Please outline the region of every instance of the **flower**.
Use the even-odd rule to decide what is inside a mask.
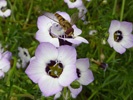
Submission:
[[[56,46],[57,47],[59,47],[61,45],[78,45],[83,42],[86,43],[87,43],[89,42],[85,39],[77,35],[80,35],[82,31],[78,28],[77,29],[76,25],[72,25],[72,28],[69,29],[65,31],[64,30],[60,24],[55,21],[54,20],[56,20],[56,18],[54,14],[48,13],[49,15],[49,17],[46,15],[41,16],[38,18],[37,25],[39,29],[36,34],[36,37],[35,37],[40,43],[43,42],[49,42]],[[64,12],[58,12],[60,11],[56,12],[57,13],[60,15],[69,22],[71,21],[69,20],[71,20],[69,15],[68,14]],[[65,32],[70,31],[70,33],[73,29],[74,30],[73,35],[69,36],[66,36]],[[53,20],[52,21],[52,18],[55,19]]]
[[[3,78],[5,76],[5,72],[9,72],[8,71],[10,68],[10,60],[12,55],[11,52],[7,51],[6,52],[2,52],[4,53],[0,52],[0,78]]]
[[[93,35],[98,32],[97,31],[97,30],[90,30],[89,33],[89,35]]]
[[[63,87],[69,86],[77,77],[76,72],[76,52],[75,48],[71,46],[65,45],[58,48],[57,48],[53,45],[51,43],[45,42],[44,43],[40,43],[40,44],[36,50],[35,55],[35,56],[31,58],[30,63],[25,72],[28,76],[33,82],[38,84],[40,89],[42,92],[44,96],[50,96],[55,94],[61,91]]]
[[[65,4],[66,2],[68,6],[70,8],[77,8],[83,4],[82,1],[83,0],[64,0]]]
[[[132,23],[124,21],[122,22],[120,22],[116,20],[112,20],[111,23],[109,30],[109,36],[108,40],[107,40],[111,48],[112,46],[115,50],[117,52],[121,54],[123,54],[126,50],[126,48],[131,48],[133,45],[133,35],[131,34],[132,30]]]
[[[19,52],[18,55],[20,58],[20,60],[18,60],[17,65],[17,66],[19,69],[21,65],[19,64],[21,59],[22,63],[22,68],[25,68],[27,64],[30,60],[30,58],[31,58],[27,49],[25,48],[18,47]]]
[[[85,15],[87,12],[88,11],[84,5],[83,3],[82,5],[77,8],[79,10],[79,14],[78,15],[80,19],[84,21],[86,17]]]
[[[82,85],[87,85],[91,83],[94,79],[94,77],[92,72],[89,68],[88,70],[89,66],[89,62],[88,58],[80,58],[82,59],[78,59],[76,62],[76,64],[77,70],[76,70],[78,78],[77,81],[81,84],[79,88],[75,89],[70,86],[68,88],[70,89],[72,97],[75,98],[76,98],[78,94],[82,91]]]
[[[3,0],[0,0],[0,16],[5,17],[6,17],[10,16],[11,12],[11,10],[9,9],[4,8],[7,6],[7,1]]]

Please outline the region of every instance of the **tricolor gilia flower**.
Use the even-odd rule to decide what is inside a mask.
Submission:
[[[25,68],[27,64],[30,60],[30,58],[31,58],[29,53],[27,49],[26,48],[18,47],[19,52],[18,55],[20,57],[20,61],[19,59],[17,63],[17,68],[20,68],[21,65],[23,69],[24,68]]]
[[[83,3],[82,4],[82,0],[64,0],[65,4],[66,2],[69,8],[76,8],[80,7]]]
[[[63,46],[61,46],[58,48],[57,48],[53,45],[51,43],[43,42],[45,43],[40,43],[36,50],[35,55],[30,61],[30,63],[25,72],[28,76],[33,82],[38,84],[40,89],[42,92],[44,96],[50,96],[55,94],[61,91],[63,87],[69,86],[77,77],[76,72],[76,52],[75,48],[67,45]]]
[[[5,17],[6,17],[10,16],[11,12],[11,10],[10,9],[6,9],[7,3],[7,1],[5,0],[0,0],[0,16]]]
[[[121,54],[125,52],[126,50],[126,48],[130,48],[133,47],[133,35],[131,34],[132,32],[132,23],[124,21],[122,22],[120,22],[116,20],[112,20],[111,23],[109,30],[109,36],[108,41],[109,45],[115,49],[115,51]]]
[[[78,78],[77,81],[81,84],[79,88],[75,89],[70,86],[68,88],[70,89],[72,97],[75,98],[76,98],[78,94],[82,91],[82,85],[87,85],[91,83],[94,79],[93,73],[92,72],[89,68],[89,62],[88,58],[80,58],[82,59],[78,59],[76,62],[76,65],[77,69],[76,70]]]
[[[0,51],[0,78],[3,78],[4,77],[6,72],[10,69],[10,62],[12,54],[12,53],[8,51],[4,52],[3,53],[3,49],[1,50]],[[0,46],[1,47],[1,43]],[[0,49],[1,49],[2,48],[0,48]]]
[[[85,39],[79,36],[80,35],[82,31],[80,29],[75,26],[77,25],[72,25],[72,27],[74,31],[73,30],[73,35],[71,36],[66,36],[65,32],[61,25],[59,24],[60,23],[53,20],[47,16],[43,15],[44,16],[41,16],[38,18],[37,25],[39,29],[36,34],[36,38],[40,43],[43,42],[49,42],[56,46],[57,47],[59,47],[61,45],[78,45],[83,42],[86,43],[87,43],[89,42]],[[69,22],[71,21],[71,19],[69,15],[65,12],[58,12],[60,11],[56,12],[57,13],[63,17],[63,18]],[[48,14],[52,16],[49,16],[54,18],[52,19],[57,19],[55,15],[53,14]],[[72,29],[68,30],[68,31],[72,31],[70,30]]]

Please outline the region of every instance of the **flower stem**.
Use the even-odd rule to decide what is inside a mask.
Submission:
[[[125,4],[125,0],[122,0],[122,5],[121,10],[120,21],[124,20],[123,19],[124,8]]]
[[[109,63],[114,56],[115,56],[116,52],[114,50],[113,52],[106,62]]]
[[[31,4],[28,12],[27,17],[24,24],[23,29],[25,29],[28,22],[29,21],[32,10],[33,6],[33,0],[31,0],[31,3],[29,4]]]
[[[115,15],[116,8],[117,2],[117,0],[115,0],[113,10],[112,15]]]
[[[6,85],[9,86],[10,86],[10,81],[12,78],[13,73],[14,74],[16,67],[17,60],[14,56],[13,58],[13,62],[14,61],[12,69],[9,70],[11,71],[9,71],[7,80]]]

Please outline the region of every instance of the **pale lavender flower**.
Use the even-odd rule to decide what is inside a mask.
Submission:
[[[130,48],[133,47],[133,35],[131,34],[132,32],[132,23],[124,21],[122,22],[116,20],[112,20],[111,23],[109,30],[109,36],[108,41],[109,45],[115,49],[115,51],[121,54],[123,54],[126,50],[126,48]]]
[[[40,43],[43,42],[49,42],[56,46],[57,47],[59,47],[61,45],[78,45],[83,42],[86,43],[88,43],[88,41],[82,37],[78,36],[80,35],[82,31],[78,28],[77,29],[76,25],[72,25],[72,27],[74,30],[73,36],[66,37],[65,35],[65,31],[63,29],[60,24],[47,17],[43,15],[44,16],[41,16],[38,18],[37,25],[39,29],[36,34],[36,38]],[[71,18],[70,17],[66,12],[62,12],[58,11],[59,12],[55,12],[61,15],[63,17],[70,22]],[[52,17],[52,14],[51,15]]]
[[[44,43],[40,43],[40,44],[36,50],[35,55],[30,61],[30,63],[25,72],[28,76],[33,82],[38,84],[40,89],[42,92],[44,96],[50,96],[55,94],[61,91],[63,87],[69,86],[77,77],[76,70],[76,51],[74,47],[66,45],[62,46],[61,46],[58,48],[57,48],[53,45],[51,43],[45,42]]]
[[[3,78],[4,77],[6,72],[8,72],[10,68],[10,64],[11,56],[12,56],[11,52],[7,51],[6,52],[2,52],[4,53],[0,52],[0,78]]]
[[[75,89],[70,86],[68,88],[70,89],[72,97],[75,98],[76,98],[78,94],[82,91],[82,85],[87,85],[91,83],[94,79],[93,73],[92,72],[89,68],[89,62],[88,58],[80,58],[82,59],[78,59],[76,62],[77,72],[78,79],[76,80],[81,84],[79,88]]]
[[[5,17],[6,17],[10,16],[11,12],[11,10],[9,9],[5,9],[5,8],[7,5],[7,1],[5,0],[0,0],[0,16]]]

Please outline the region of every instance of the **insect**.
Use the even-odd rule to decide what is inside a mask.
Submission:
[[[59,24],[64,30],[66,36],[68,37],[73,36],[74,29],[72,27],[73,24],[64,18],[59,14],[57,13],[53,14],[48,12],[45,12],[44,15],[54,21],[58,23],[59,23]]]

